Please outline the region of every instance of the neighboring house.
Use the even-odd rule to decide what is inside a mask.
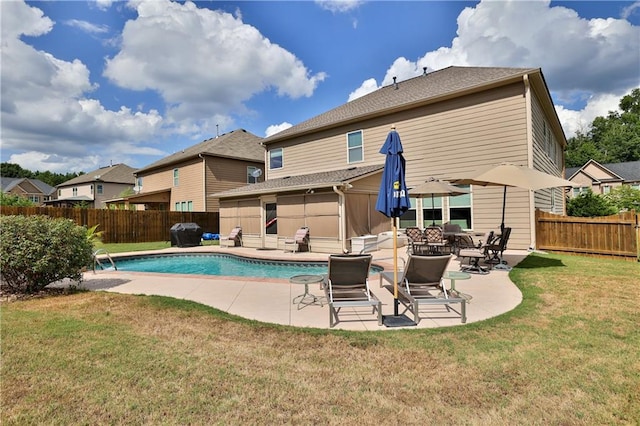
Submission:
[[[44,205],[44,202],[49,200],[54,197],[56,193],[55,188],[37,179],[21,178],[11,178],[1,177],[1,187],[2,192],[19,196],[25,198],[39,206]]]
[[[263,181],[264,163],[264,148],[261,144],[262,139],[242,129],[239,129],[207,140],[166,157],[136,171],[136,194],[124,198],[124,203],[143,205],[149,210],[197,211],[218,212],[218,200],[206,196],[209,194]]]
[[[90,208],[94,208],[99,209],[108,207],[106,201],[119,196],[122,192],[132,189],[135,181],[133,173],[135,169],[130,167],[125,164],[117,164],[100,168],[79,176],[57,185],[57,199],[47,202],[47,204],[59,207],[73,207],[79,205],[85,205]]]
[[[243,245],[252,247],[283,248],[283,239],[291,237],[299,226],[309,226],[313,251],[338,252],[351,249],[350,240],[354,237],[389,230],[392,222],[375,210],[384,157],[379,151],[391,127],[395,125],[403,144],[407,167],[406,178],[409,189],[433,177],[446,180],[476,167],[506,162],[524,165],[562,177],[566,140],[541,69],[460,67],[449,67],[384,87],[265,139],[267,175],[264,183],[214,194],[220,201],[220,229],[223,233],[237,225],[243,226]],[[431,197],[412,199],[413,209],[401,218],[400,227],[430,225],[433,215],[441,222],[452,221],[474,231],[496,230],[500,225],[503,188],[478,186],[470,188],[471,194],[454,197],[436,198],[435,208],[431,209]],[[535,208],[564,214],[563,189],[550,189],[533,192],[509,187],[506,206],[506,225],[513,228],[509,248],[525,249],[535,244]]]
[[[616,163],[601,164],[594,160],[589,160],[586,164],[581,167],[567,168],[566,173],[567,179],[579,185],[573,188],[570,195],[574,197],[589,189],[595,194],[607,194],[615,187],[623,185],[628,185],[635,189],[640,189],[640,161]]]

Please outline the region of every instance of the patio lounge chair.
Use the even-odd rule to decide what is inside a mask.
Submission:
[[[338,316],[342,308],[355,308],[364,307],[371,308],[373,313],[377,313],[378,326],[382,324],[381,302],[370,290],[368,276],[372,258],[370,254],[363,255],[330,255],[328,261],[328,273],[326,282],[324,286],[327,301],[329,305],[330,321],[330,327],[334,327],[339,321]]]
[[[309,227],[300,227],[296,232],[292,239],[288,239],[284,241],[285,251],[297,252],[302,251],[311,251],[310,247],[309,234]]]
[[[409,255],[405,268],[398,274],[398,301],[409,311],[413,314],[415,323],[420,323],[420,305],[444,305],[447,311],[460,315],[462,324],[466,322],[466,299],[448,294],[443,282],[443,276],[452,257],[450,254],[437,256]],[[384,271],[380,275],[381,286],[383,280],[392,283],[384,286],[392,293],[394,292],[393,280],[394,276],[393,272]],[[461,304],[460,311],[453,309],[451,304]]]
[[[231,247],[242,246],[242,227],[238,226],[234,228],[226,238],[221,236],[219,242],[220,246]]]

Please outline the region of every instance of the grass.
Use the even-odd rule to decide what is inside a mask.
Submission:
[[[637,424],[640,417],[640,326],[640,265],[632,262],[565,256],[532,254],[510,274],[523,293],[523,303],[514,310],[494,319],[452,328],[359,332],[317,330],[267,325],[241,319],[195,303],[168,298],[91,292],[9,303],[2,306],[1,422],[5,425],[40,424],[385,424],[561,424],[566,425]]]
[[[159,242],[133,243],[105,243],[99,242],[95,244],[95,250],[102,249],[107,251],[111,254],[117,253],[130,252],[149,250],[157,250],[171,247],[170,241],[161,241]],[[207,240],[202,242],[202,246],[214,245],[218,245],[220,241]]]

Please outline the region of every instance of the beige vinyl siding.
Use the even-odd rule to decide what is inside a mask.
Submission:
[[[138,177],[142,177],[142,193],[146,193],[160,190],[169,189],[173,187],[173,171],[174,167],[169,166],[169,168],[165,168],[156,170],[148,174],[138,175]]]
[[[170,209],[175,211],[175,202],[193,202],[193,211],[205,211],[204,199],[203,188],[204,190],[203,177],[203,172],[202,159],[197,158],[176,166],[171,169],[172,183],[173,185],[173,169],[178,168],[179,172],[179,179],[178,186],[172,186],[171,195]]]
[[[206,211],[214,212],[219,210],[219,200],[209,196],[211,194],[247,185],[247,168],[250,166],[258,168],[264,171],[264,164],[259,162],[244,161],[219,157],[211,157],[207,156],[205,161],[206,191]],[[257,180],[263,182],[264,174]]]
[[[98,182],[94,182],[94,192],[95,208],[99,209],[101,208],[105,208],[108,206],[103,202],[106,200],[112,199],[120,197],[120,194],[127,189],[133,187],[133,185],[122,184],[114,183]],[[97,187],[100,183],[103,187],[103,191],[102,194],[98,194]]]

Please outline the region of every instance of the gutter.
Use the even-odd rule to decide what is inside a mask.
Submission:
[[[342,244],[342,253],[348,253],[346,242],[346,226],[345,213],[346,215],[345,208],[345,195],[343,191],[339,190],[337,186],[333,185],[333,190],[339,197],[339,233]]]
[[[198,156],[202,161],[202,176],[203,180],[202,185],[203,207],[203,211],[208,211],[207,209],[207,205],[206,184],[206,161],[202,153],[199,153]]]

